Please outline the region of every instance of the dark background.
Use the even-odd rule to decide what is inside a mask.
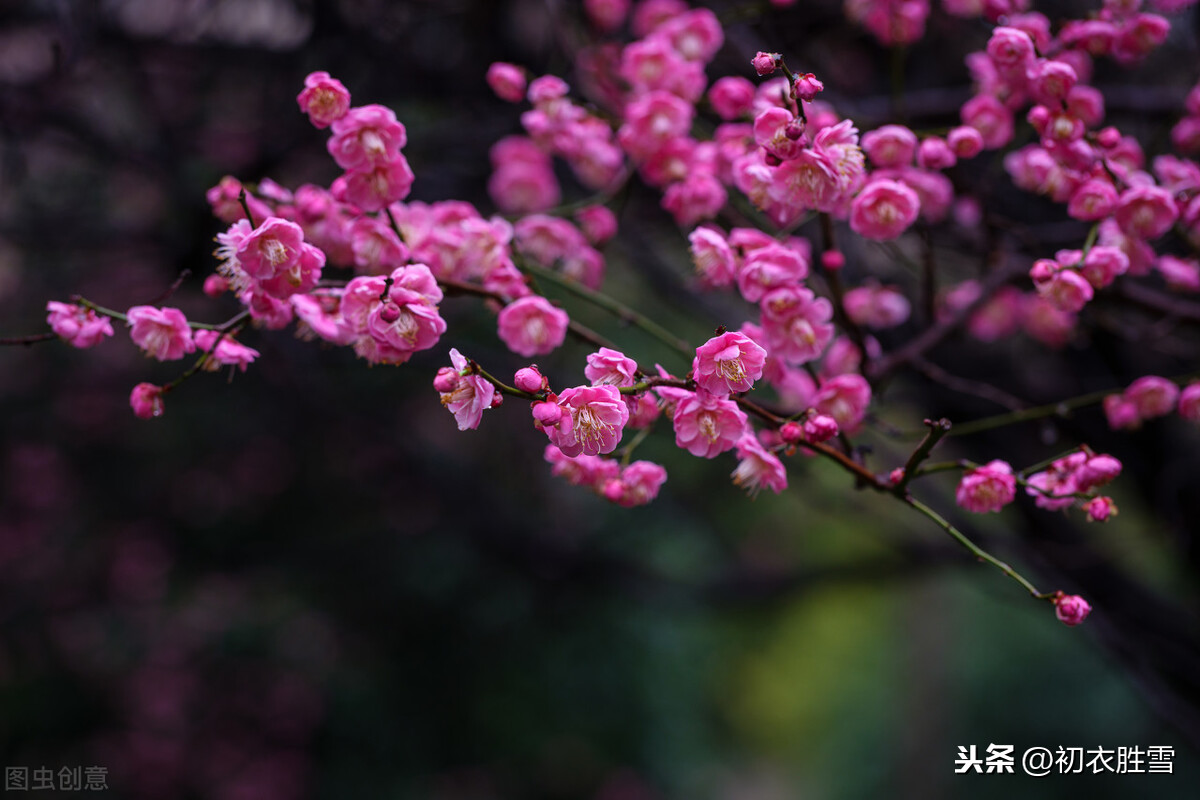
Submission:
[[[1122,458],[1127,470],[1112,490],[1122,514],[1104,527],[1018,503],[986,519],[953,514],[953,477],[926,480],[920,494],[1044,587],[1084,593],[1097,609],[1083,627],[1068,629],[1005,577],[970,560],[926,520],[853,488],[844,472],[798,456],[789,462],[790,491],[749,500],[727,480],[733,459],[691,460],[661,431],[638,454],[665,463],[671,477],[653,506],[625,511],[551,477],[522,403],[488,411],[480,431],[459,433],[429,384],[455,346],[506,376],[523,363],[496,342],[492,318],[472,298],[444,302],[450,329],[438,347],[397,368],[369,368],[350,353],[263,331],[242,337],[263,356],[245,375],[201,375],[170,395],[164,419],[136,420],[126,402],[134,383],[171,381],[182,367],[146,360],[118,334],[91,352],[54,344],[0,349],[0,762],[9,767],[105,765],[113,798],[764,798],[1194,796],[1200,740],[1200,648],[1196,614],[1199,429],[1173,417],[1113,435],[1094,406],[1064,420],[946,442],[937,455],[1030,464],[1082,442]],[[187,268],[192,272],[172,301],[198,320],[221,321],[237,309],[200,295],[217,231],[203,194],[224,175],[326,184],[339,173],[293,100],[308,72],[323,68],[347,84],[357,104],[386,103],[408,127],[415,200],[467,199],[489,214],[487,145],[519,128],[518,109],[493,98],[482,75],[497,58],[565,75],[587,36],[574,2],[336,2],[0,2],[0,336],[43,332],[45,301],[79,294],[116,309],[150,301]],[[1113,296],[1088,307],[1089,330],[1058,352],[1023,337],[988,346],[954,338],[929,355],[946,369],[1039,403],[1197,367],[1196,315],[1150,313]],[[756,49],[776,50],[825,79],[829,99],[865,131],[890,119],[891,54],[845,22],[838,2],[801,2],[791,9],[712,4],[733,22],[709,76],[744,74]],[[635,185],[618,206],[623,235],[608,248],[609,290],[699,342],[718,324],[740,325],[746,307],[694,293],[684,238],[649,191]],[[1174,746],[1176,774],[1029,779],[1019,775],[953,776],[958,745]],[[1109,97],[1109,119],[1160,152],[1198,64],[1194,15],[1182,18],[1165,51],[1130,73],[1101,65],[1096,80]],[[961,56],[987,42],[987,26],[933,13],[927,39],[904,56],[909,121],[919,130],[952,124],[969,88]],[[953,173],[958,182],[989,186],[986,210],[1021,235],[998,236],[1004,259],[1028,261],[1080,243],[1087,230],[1044,201],[1009,192],[995,153]],[[1003,410],[911,375],[889,385],[882,420],[912,430],[925,415],[965,420]],[[931,233],[946,283],[978,274],[978,236],[946,226]],[[571,307],[639,360],[683,373],[688,366],[588,309]],[[851,245],[850,284],[870,273],[911,288],[917,280],[883,250]],[[580,381],[584,346],[573,344],[539,362],[560,386]],[[912,443],[865,432],[877,470],[900,465]],[[1036,3],[1055,20],[1094,4]]]

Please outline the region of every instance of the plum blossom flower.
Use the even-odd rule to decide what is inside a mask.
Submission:
[[[1141,420],[1167,415],[1174,410],[1179,396],[1179,387],[1168,379],[1157,376],[1147,375],[1133,381],[1124,391],[1124,398],[1134,405]]]
[[[250,278],[258,280],[269,280],[279,273],[292,271],[299,262],[304,242],[304,234],[302,228],[294,222],[273,216],[263,221],[257,228],[245,234],[245,228],[236,226],[228,233],[239,238],[235,253],[238,265]]]
[[[435,387],[439,392],[441,402],[454,416],[459,430],[477,429],[484,411],[496,404],[500,397],[492,383],[482,376],[472,372],[469,360],[456,349],[450,349],[452,367],[439,370],[438,377],[435,381]]]
[[[718,115],[725,120],[734,120],[744,115],[752,108],[755,92],[754,85],[744,78],[739,76],[726,76],[716,80],[710,88],[708,94],[709,101]]]
[[[920,210],[920,200],[916,192],[901,182],[884,179],[876,179],[854,198],[851,206],[850,225],[853,230],[866,238],[883,241],[896,238],[915,222]]]
[[[783,464],[776,455],[765,448],[753,434],[748,433],[738,440],[736,447],[739,463],[731,475],[734,484],[747,490],[751,497],[755,497],[762,488],[770,488],[776,495],[787,487],[786,473]]]
[[[562,413],[557,425],[544,427],[551,442],[567,456],[594,455],[612,452],[620,441],[629,416],[628,408],[617,387],[609,385],[572,387],[566,390],[558,397],[557,404]]]
[[[366,172],[395,160],[407,142],[407,135],[404,125],[398,121],[393,111],[385,106],[374,104],[350,109],[340,118],[332,123],[333,133],[326,146],[338,165],[344,170]]]
[[[755,381],[762,377],[767,351],[741,332],[726,332],[710,339],[697,349],[693,362],[693,377],[700,388],[717,397],[726,397],[732,394],[749,391]]]
[[[956,501],[961,507],[976,513],[998,512],[1002,507],[1012,502],[1015,496],[1016,480],[1010,465],[1002,460],[994,460],[985,465],[967,470],[961,480],[956,492]]]
[[[502,341],[514,352],[525,357],[545,354],[553,351],[563,343],[569,323],[567,312],[553,306],[542,296],[532,295],[517,300],[504,307],[498,316],[498,333]]]
[[[339,80],[332,78],[328,72],[316,71],[306,76],[303,89],[297,97],[297,101],[302,112],[308,115],[312,124],[319,129],[323,129],[344,116],[350,107],[351,97],[349,92]]]
[[[136,306],[129,309],[126,315],[132,340],[149,355],[161,361],[181,359],[184,355],[194,352],[196,348],[191,329],[183,312],[176,308],[158,308],[150,306]]]
[[[799,364],[816,359],[833,338],[834,328],[830,321],[832,317],[832,306],[826,298],[817,298],[810,290],[801,287],[791,286],[772,290],[765,295],[760,304],[762,311],[762,329],[768,348],[772,355],[790,364]]]
[[[544,459],[551,464],[551,473],[556,476],[565,478],[571,485],[589,487],[600,493],[610,480],[619,478],[621,470],[619,463],[612,459],[591,455],[566,456],[556,445],[548,444],[544,452]]]
[[[834,419],[841,430],[849,434],[854,433],[861,424],[872,397],[870,385],[863,376],[855,373],[848,373],[833,377],[823,383],[813,400],[812,405],[817,411]]]
[[[705,287],[722,288],[729,286],[738,274],[736,257],[729,243],[719,230],[704,225],[694,229],[688,236],[692,259],[701,282]]]
[[[619,477],[611,478],[604,484],[602,492],[607,499],[623,507],[628,508],[647,504],[656,498],[662,485],[667,479],[667,473],[664,467],[654,462],[639,460],[627,466],[620,471]]]
[[[221,365],[236,366],[244,373],[250,364],[261,355],[258,351],[237,342],[228,334],[222,334],[214,330],[202,329],[195,332],[194,340],[198,349],[212,355],[206,360],[204,369],[215,372]]]
[[[677,445],[696,456],[711,458],[733,447],[747,429],[747,418],[735,402],[700,391],[692,393],[679,400],[674,410],[673,421]]]
[[[105,336],[112,337],[114,333],[109,317],[97,314],[93,309],[73,304],[67,304],[50,300],[47,304],[48,317],[47,321],[54,333],[75,347],[84,349],[96,346]]]
[[[616,386],[631,386],[636,383],[637,363],[620,352],[606,347],[601,347],[598,351],[587,356],[587,365],[584,370],[585,376],[594,385],[608,384]]]

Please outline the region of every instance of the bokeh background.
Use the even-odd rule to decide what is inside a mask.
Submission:
[[[522,364],[496,341],[491,315],[467,297],[442,305],[451,328],[439,347],[398,368],[369,368],[350,353],[263,331],[243,338],[263,355],[247,374],[201,376],[170,395],[164,419],[138,421],[126,404],[133,383],[173,379],[179,366],[144,360],[122,333],[89,352],[53,343],[0,349],[0,766],[106,766],[111,798],[661,799],[1194,797],[1200,778],[1200,628],[1197,624],[1200,430],[1172,417],[1114,436],[1095,407],[1063,420],[946,441],[938,455],[1031,464],[1084,440],[1127,464],[1113,492],[1122,514],[1102,527],[1022,502],[983,520],[954,513],[952,476],[924,481],[921,495],[1044,587],[1084,593],[1097,609],[1083,627],[1068,630],[1003,576],[973,562],[926,520],[852,487],[843,472],[797,456],[788,493],[749,500],[728,481],[733,459],[692,460],[660,432],[638,451],[670,470],[662,496],[650,507],[625,511],[548,476],[539,435],[517,402],[489,412],[480,431],[459,433],[429,385],[452,345],[506,374]],[[223,175],[325,184],[339,173],[293,100],[310,70],[331,71],[358,102],[391,105],[408,128],[415,200],[467,199],[489,214],[487,145],[519,128],[519,109],[494,99],[482,79],[489,62],[502,59],[567,76],[588,36],[576,3],[551,0],[107,0],[0,2],[0,337],[44,332],[44,301],[79,294],[116,309],[150,301],[187,268],[192,272],[172,301],[197,319],[224,320],[235,307],[200,294],[218,230],[203,196]],[[1197,367],[1197,318],[1146,311],[1117,296],[1088,307],[1089,332],[1056,351],[1023,336],[988,346],[953,338],[931,354],[949,372],[998,384],[1035,404]],[[828,98],[865,130],[891,120],[893,55],[846,22],[840,2],[804,0],[793,7],[710,2],[728,23],[726,44],[708,74],[745,74],[756,49],[776,50],[825,79]],[[617,205],[623,235],[608,248],[609,290],[696,341],[745,317],[744,307],[695,294],[684,238],[650,191],[634,184]],[[1100,67],[1111,121],[1160,150],[1198,64],[1195,13],[1180,18],[1165,50],[1132,72]],[[952,774],[959,746],[1173,746],[1175,774],[1047,778]],[[987,41],[987,28],[934,11],[926,40],[903,55],[909,120],[918,129],[950,124],[970,91],[961,58]],[[863,436],[878,470],[899,465],[912,444],[882,432],[918,428],[925,415],[967,420],[1003,409],[908,375],[889,385],[878,424]],[[1032,259],[1081,241],[1086,230],[1038,199],[1006,192],[996,156],[956,176],[992,187],[985,209],[1023,235],[999,239],[1006,259]],[[979,274],[978,231],[948,227],[931,234],[948,282]],[[686,371],[671,355],[587,309],[568,306],[640,361]],[[856,246],[847,275],[917,285],[893,252]],[[558,384],[580,381],[583,346],[572,344],[539,362]],[[1097,3],[1034,3],[1056,20]]]

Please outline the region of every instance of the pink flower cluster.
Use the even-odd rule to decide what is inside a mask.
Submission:
[[[1134,380],[1122,393],[1104,397],[1103,406],[1110,428],[1136,430],[1146,420],[1167,415],[1177,410],[1184,419],[1196,419],[1196,405],[1200,397],[1200,390],[1195,382],[1182,391],[1174,382],[1158,376],[1148,375]]]
[[[545,447],[545,460],[552,465],[552,474],[563,477],[572,485],[587,487],[614,503],[624,507],[633,507],[647,504],[656,498],[661,487],[667,479],[667,472],[661,465],[647,461],[637,461],[623,467],[618,461],[604,457],[584,455],[568,456],[552,444]]]
[[[54,301],[48,301],[47,306],[48,315],[47,321],[54,333],[75,347],[83,349],[95,346],[105,337],[110,337],[114,335],[110,319],[82,306]]]
[[[1048,510],[1056,510],[1070,507],[1080,501],[1091,519],[1103,521],[1116,512],[1116,506],[1107,498],[1094,496],[1094,490],[1107,485],[1119,475],[1122,469],[1122,463],[1113,456],[1094,453],[1084,448],[1056,460],[1046,469],[1029,476],[1026,482],[1026,493],[1035,499],[1036,506]]]

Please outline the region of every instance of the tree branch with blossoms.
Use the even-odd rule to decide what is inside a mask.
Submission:
[[[1141,143],[1105,121],[1104,94],[1089,82],[1097,58],[1131,69],[1165,40],[1170,22],[1131,3],[1105,2],[1094,17],[1055,22],[1017,2],[943,4],[954,17],[982,17],[986,36],[969,58],[973,95],[958,107],[959,124],[920,131],[897,119],[864,131],[841,113],[821,77],[789,66],[782,52],[740,53],[744,73],[709,79],[706,71],[727,43],[715,13],[680,3],[640,4],[624,40],[620,5],[584,4],[613,57],[588,61],[583,98],[563,79],[497,61],[484,78],[499,100],[521,105],[520,130],[492,144],[487,188],[497,213],[487,217],[465,201],[409,201],[415,175],[404,153],[409,133],[392,109],[380,104],[354,105],[347,87],[325,71],[308,74],[296,101],[315,129],[329,132],[326,147],[340,173],[327,184],[287,189],[266,178],[249,186],[229,176],[207,192],[213,214],[225,225],[203,291],[210,299],[232,294],[243,310],[222,323],[197,323],[164,302],[187,286],[186,270],[156,302],[116,311],[80,297],[46,306],[52,333],[2,339],[3,344],[28,344],[57,337],[83,349],[114,336],[112,320],[125,323],[133,343],[156,361],[176,361],[201,350],[194,364],[163,386],[139,383],[129,400],[139,418],[164,415],[163,396],[200,372],[226,365],[245,370],[260,354],[235,340],[243,333],[285,330],[351,350],[367,363],[398,366],[439,345],[449,326],[441,305],[447,295],[474,296],[479,313],[495,315],[496,336],[515,357],[510,364],[483,364],[453,347],[431,383],[460,430],[472,430],[507,397],[524,402],[552,473],[626,508],[650,503],[667,481],[666,466],[631,458],[643,441],[669,427],[677,447],[700,459],[735,458],[730,478],[751,495],[788,488],[787,460],[801,451],[834,463],[854,481],[919,512],[978,559],[1000,570],[1072,626],[1087,617],[1091,606],[1077,595],[1040,591],[1016,569],[975,544],[946,514],[912,495],[913,481],[960,469],[955,503],[969,513],[995,513],[1015,501],[1018,487],[1043,510],[1079,508],[1094,522],[1117,514],[1113,500],[1096,492],[1121,474],[1120,460],[1081,444],[1022,473],[998,457],[927,462],[946,441],[1101,404],[1112,430],[1134,429],[1159,416],[1200,420],[1200,380],[1141,375],[1124,387],[1033,406],[1008,388],[943,367],[935,351],[951,341],[1001,341],[1023,332],[1050,351],[1087,326],[1096,296],[1118,298],[1171,319],[1196,321],[1195,303],[1162,294],[1149,280],[1161,279],[1171,291],[1200,292],[1200,165],[1187,155],[1200,151],[1200,84],[1189,91],[1170,137],[1177,154],[1157,154],[1149,171]],[[729,295],[730,320],[691,320],[694,329],[717,331],[698,346],[605,286],[605,244],[621,232],[610,202],[637,181],[654,193],[695,267],[688,280],[702,291]],[[1007,413],[962,422],[929,416],[923,438],[898,464],[871,469],[859,434],[891,385],[909,375],[1007,407]],[[1016,188],[1061,206],[1077,246],[1051,253],[1036,235],[1003,231],[982,213],[990,179],[977,180],[980,197],[958,196],[950,175],[969,190],[975,159],[999,163]],[[928,4],[847,0],[846,11],[894,54],[894,116],[905,112],[902,65],[922,37]],[[978,276],[964,279],[935,250],[935,232],[971,217],[984,224]],[[569,335],[594,349],[571,379],[557,384],[530,360],[556,354]],[[638,363],[626,355],[625,332],[632,328],[683,358],[686,372]],[[573,319],[577,303],[608,314],[621,332],[610,337]],[[910,269],[913,287],[889,282],[864,243],[881,246],[892,268]],[[558,302],[541,293],[543,285],[563,291]]]

